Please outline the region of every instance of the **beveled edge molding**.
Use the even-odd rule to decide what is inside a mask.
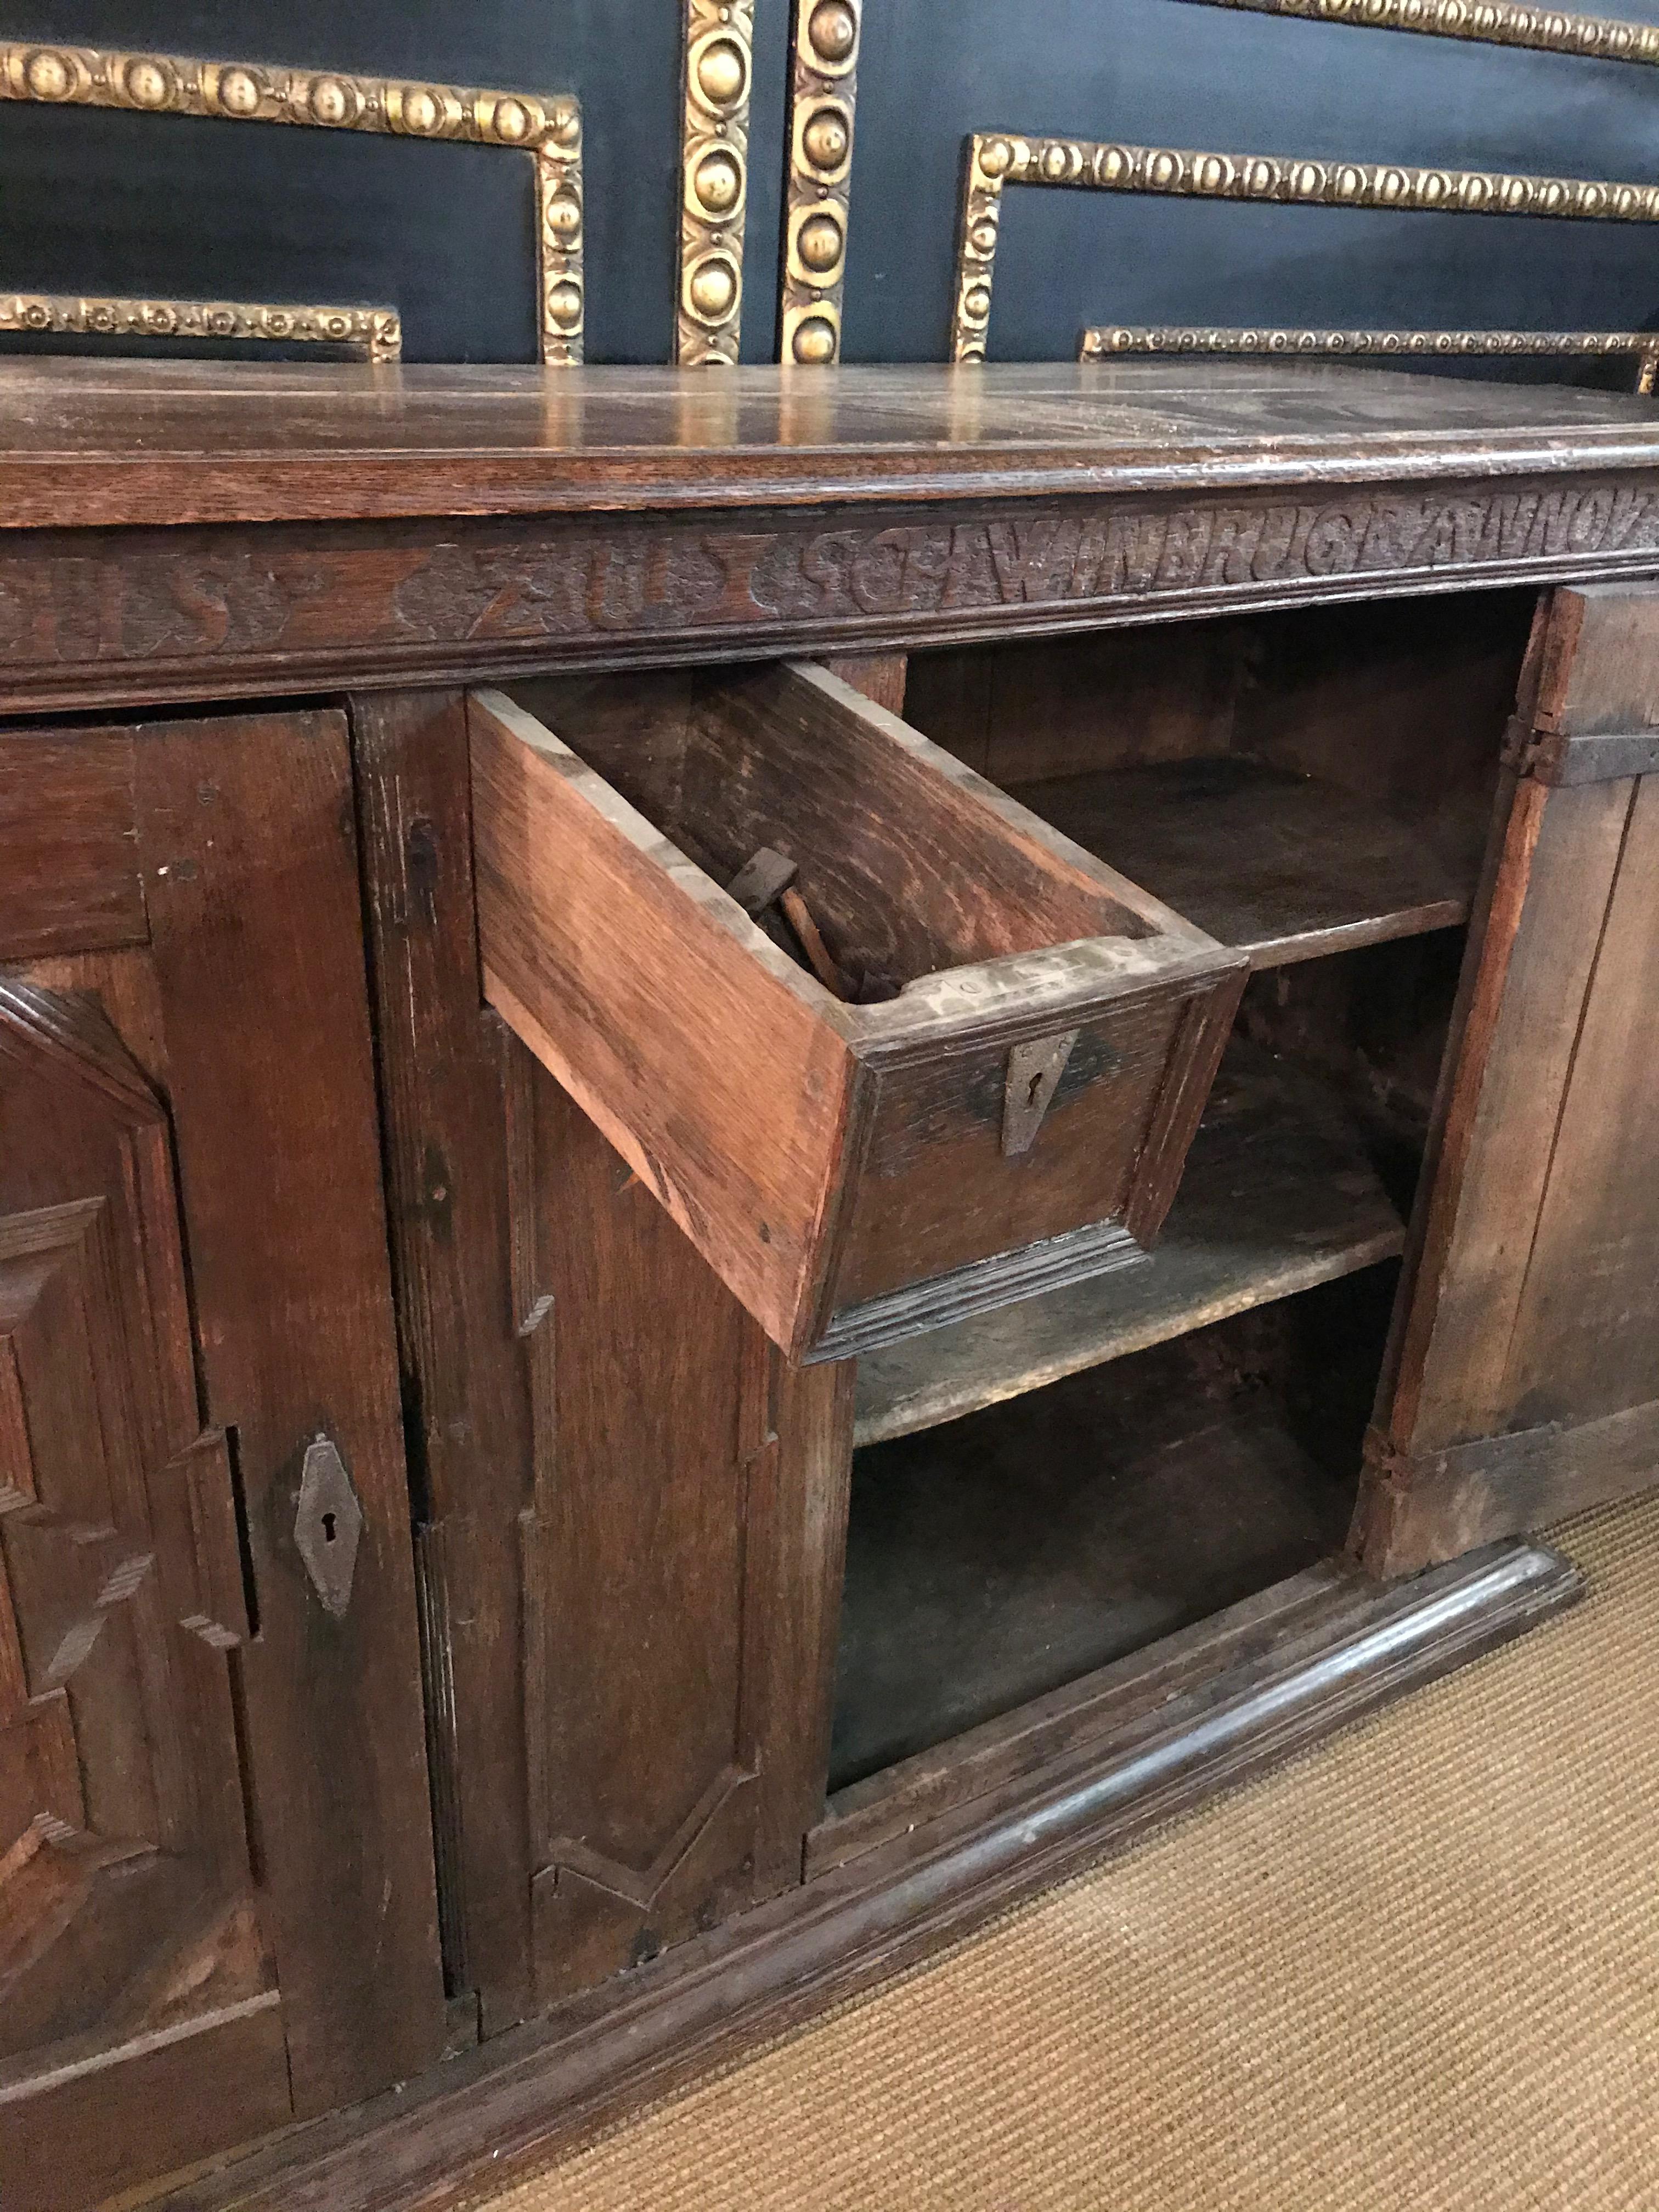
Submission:
[[[530,155],[535,170],[538,251],[538,322],[540,357],[547,365],[573,365],[581,360],[583,319],[581,124],[580,104],[572,94],[485,90],[293,66],[15,41],[0,42],[0,100],[57,106],[82,106],[155,115],[274,124],[492,146]]]
[[[1382,1584],[1326,1567],[1299,1578],[1310,1593],[1293,1649],[1243,1654],[1206,1680],[1173,1682],[1150,1729],[1125,1741],[1093,1741],[1036,1765],[989,1796],[957,1804],[758,1905],[357,2107],[307,2121],[170,2188],[155,2203],[173,2212],[434,2212],[525,2181],[617,2119],[973,1932],[1013,1904],[1120,1851],[1161,1821],[1275,1765],[1376,1710],[1524,1635],[1583,1596],[1583,1576],[1566,1558],[1534,1543],[1498,1545],[1403,1583]],[[1154,1644],[1135,1659],[1143,1679],[1157,1672],[1169,1646]]]
[[[1639,222],[1659,222],[1659,185],[1306,157],[1191,150],[1000,132],[972,133],[966,143],[950,356],[955,362],[983,360],[990,313],[1002,191],[1011,185],[1285,204]]]
[[[683,365],[736,365],[741,325],[744,234],[746,210],[749,109],[752,81],[753,0],[686,0],[682,68],[681,199],[677,267],[673,360]]]
[[[788,165],[782,257],[779,357],[782,362],[820,366],[840,359],[858,59],[863,0],[794,0],[790,109],[787,125]]]
[[[397,311],[384,307],[346,307],[300,304],[31,294],[0,294],[0,331],[156,339],[330,343],[341,345],[370,363],[396,362],[402,357],[402,329]]]
[[[1519,4],[1516,0],[1202,0],[1202,3],[1284,17],[1419,33],[1577,57],[1648,64],[1659,64],[1659,26]]]
[[[1226,356],[1363,358],[1507,356],[1511,357],[1636,357],[1638,363],[1637,392],[1651,394],[1659,362],[1659,331],[1352,329],[1340,330],[1304,327],[1234,327],[1097,325],[1084,329],[1079,343],[1079,361],[1099,361],[1133,355],[1162,356],[1198,353]]]

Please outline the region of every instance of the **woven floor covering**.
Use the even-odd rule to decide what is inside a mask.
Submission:
[[[1553,1539],[1588,1571],[1592,1595],[1579,1608],[1025,1905],[948,1953],[626,2124],[538,2179],[489,2200],[491,2212],[1554,2212],[1659,2206],[1659,1501],[1583,1517]]]

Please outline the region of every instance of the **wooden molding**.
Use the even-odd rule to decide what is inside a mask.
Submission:
[[[964,1935],[1014,1902],[1136,1837],[1158,1820],[1278,1761],[1388,1700],[1510,1639],[1580,1595],[1580,1574],[1558,1553],[1510,1544],[1391,1588],[1328,1567],[1269,1595],[1305,1601],[1294,1644],[1236,1662],[1163,1707],[1156,1727],[1133,1744],[1050,1760],[994,1806],[962,1806],[556,2009],[396,2094],[307,2126],[164,2199],[171,2212],[437,2212],[485,2183],[501,2189],[628,2111]]]

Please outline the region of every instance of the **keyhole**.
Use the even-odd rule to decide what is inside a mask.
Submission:
[[[1044,1072],[1039,1072],[1030,1079],[1027,1102],[1028,1108],[1035,1108],[1038,1102],[1039,1095],[1045,1079]]]
[[[335,1512],[328,1511],[322,1515],[322,1523],[325,1542],[333,1543],[337,1538],[336,1521],[337,1517]]]

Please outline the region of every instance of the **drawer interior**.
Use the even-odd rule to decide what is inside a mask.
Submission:
[[[1243,976],[1243,960],[830,672],[802,664],[750,668],[534,682],[468,700],[480,941],[486,996],[604,1131],[775,1341],[795,1358],[840,1358],[1049,1286],[1140,1262],[1173,1194]]]
[[[1097,937],[1140,940],[1157,933],[1163,916],[1128,884],[1084,874],[1059,851],[1034,842],[997,811],[995,793],[945,783],[919,755],[901,723],[872,708],[866,719],[829,722],[779,708],[772,672],[740,669],[592,678],[548,678],[513,687],[511,696],[563,740],[720,886],[730,884],[759,849],[774,849],[798,865],[797,888],[848,984],[851,1003],[877,1006],[933,974]]]
[[[1529,592],[1501,591],[1317,609],[912,656],[904,703],[907,719],[1103,860],[1126,871],[1218,939],[1268,967],[1466,920],[1479,869],[1504,726],[1512,710],[1534,600]]]

